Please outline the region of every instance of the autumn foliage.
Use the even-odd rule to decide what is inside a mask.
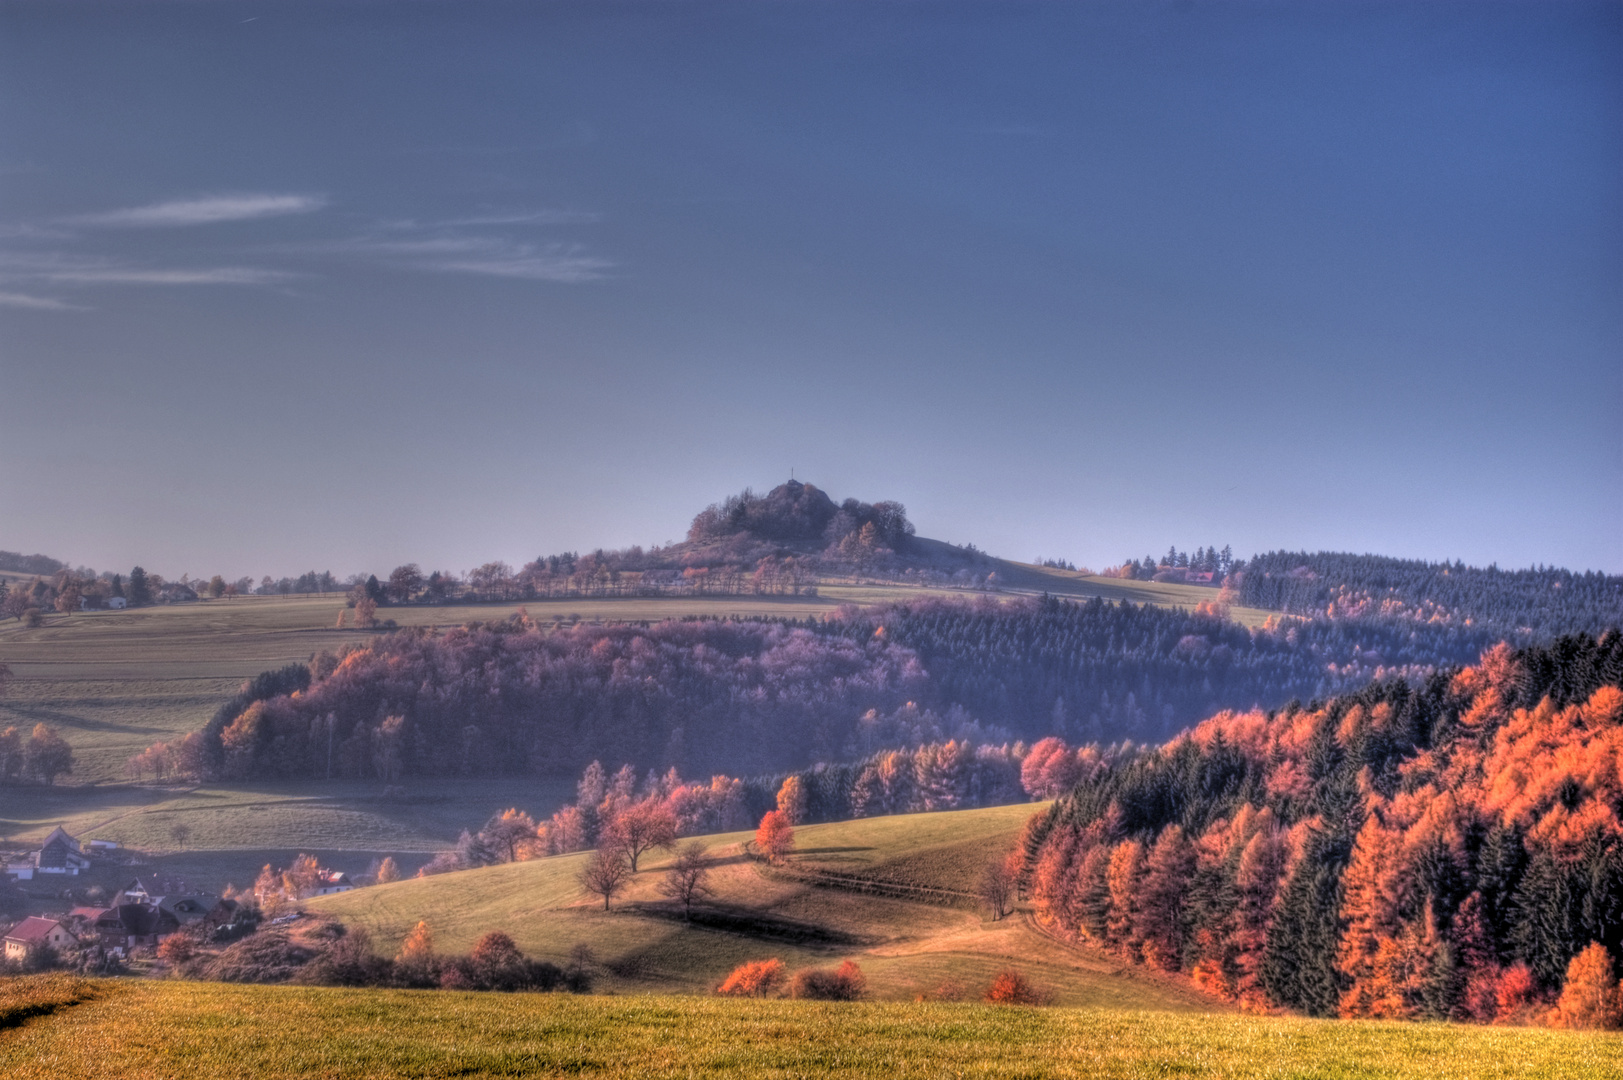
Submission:
[[[775,958],[747,962],[734,969],[717,989],[717,993],[728,996],[751,997],[765,997],[777,991],[784,983],[786,975],[782,960]]]
[[[1623,640],[1612,634],[1561,639],[1548,648],[1492,647],[1476,665],[1414,685],[1392,680],[1348,697],[1270,712],[1222,713],[1153,752],[1098,769],[1028,831],[1026,868],[1039,917],[1057,931],[1139,962],[1186,974],[1207,992],[1259,1009],[1285,1007],[1314,1014],[1401,1019],[1433,1018],[1604,1027],[1619,1023],[1615,965],[1623,953]],[[1038,776],[1054,767],[1033,748],[1023,769]]]
[[[787,817],[782,811],[773,810],[766,813],[762,818],[755,837],[756,847],[769,862],[775,865],[783,863],[794,846],[794,832],[790,825]]]
[[[987,1003],[1011,1005],[1041,1005],[1047,1002],[1048,996],[1017,970],[1009,969],[998,974],[984,992],[983,998]]]

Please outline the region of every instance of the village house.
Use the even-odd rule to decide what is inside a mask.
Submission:
[[[322,896],[350,891],[355,887],[345,873],[337,871],[325,870],[319,872],[318,883],[313,895]]]
[[[4,871],[18,880],[32,880],[36,875],[47,874],[77,875],[90,867],[90,861],[79,842],[58,826],[47,836],[40,849],[27,855],[23,859],[7,864]]]
[[[164,938],[178,932],[180,924],[175,915],[154,904],[124,903],[107,909],[95,922],[95,931],[101,942],[106,948],[119,948],[127,950],[145,946],[155,946]]]
[[[34,916],[25,919],[4,936],[4,956],[7,961],[20,961],[26,958],[30,948],[42,945],[54,948],[62,948],[76,944],[75,938],[58,920]]]

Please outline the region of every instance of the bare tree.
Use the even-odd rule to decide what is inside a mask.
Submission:
[[[691,917],[691,908],[694,902],[711,894],[708,880],[712,864],[703,844],[697,841],[692,841],[681,848],[661,887],[661,891],[665,896],[683,903],[685,920]]]
[[[1001,859],[988,864],[982,876],[978,889],[980,897],[992,911],[994,920],[1000,920],[1010,913],[1017,879],[1008,859]]]
[[[609,910],[610,901],[624,889],[633,874],[625,850],[616,846],[598,848],[590,856],[578,875],[579,882],[586,891],[603,897],[605,910]]]

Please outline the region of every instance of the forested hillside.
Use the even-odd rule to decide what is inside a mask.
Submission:
[[[1460,627],[1310,621],[1271,631],[1251,631],[1211,615],[1096,600],[1078,604],[1041,597],[999,603],[985,597],[844,610],[839,617],[816,621],[672,621],[646,626],[573,626],[547,631],[522,616],[445,631],[402,630],[311,662],[309,686],[297,685],[298,670],[261,681],[185,741],[155,747],[134,762],[138,770],[236,779],[576,773],[594,759],[689,775],[773,773],[951,738],[980,744],[1063,735],[1078,741],[1155,741],[1222,708],[1267,707],[1355,688],[1382,674],[1421,679],[1435,666],[1470,661],[1490,642],[1482,632]]]
[[[1319,1015],[1543,1020],[1568,980],[1594,981],[1603,1007],[1617,991],[1610,967],[1623,953],[1623,638],[1612,631],[1601,637],[1574,636],[1524,651],[1496,645],[1479,664],[1416,686],[1393,679],[1315,706],[1220,714],[1162,748],[1086,779],[1028,831],[1028,877],[1041,919],[1063,934],[1103,945],[1132,960],[1187,972],[1212,992],[1260,1006],[1281,1005]],[[1587,994],[1585,981],[1559,1007]]]
[[[1273,552],[1250,559],[1229,580],[1239,603],[1299,615],[1350,618],[1377,616],[1420,622],[1472,626],[1529,643],[1568,633],[1596,633],[1623,625],[1623,576],[1549,568],[1511,570],[1338,553]]]

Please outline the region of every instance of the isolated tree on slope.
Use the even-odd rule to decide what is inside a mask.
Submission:
[[[767,811],[761,820],[755,839],[757,847],[771,864],[781,865],[794,847],[794,832],[784,814],[777,810]]]

